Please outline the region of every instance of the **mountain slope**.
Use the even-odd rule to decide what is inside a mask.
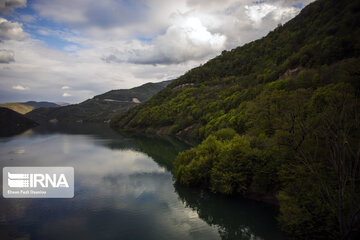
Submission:
[[[21,114],[25,114],[35,109],[42,107],[52,108],[53,107],[61,107],[58,104],[50,102],[43,102],[30,101],[26,102],[20,102],[8,103],[0,104],[1,107],[4,107],[12,110],[17,112]]]
[[[47,108],[60,107],[61,105],[51,102],[41,101],[42,102],[31,101],[27,101],[29,102],[25,102],[22,104],[33,106],[36,110],[36,108],[40,108],[42,107]]]
[[[191,70],[176,80],[145,104],[135,108],[113,123],[114,128],[121,129],[160,129],[167,126],[168,132],[178,133],[191,127],[190,136],[201,138],[205,137],[201,128],[206,126],[210,121],[233,109],[244,100],[252,98],[261,92],[261,87],[265,84],[276,80],[285,73],[293,72],[297,73],[306,68],[317,68],[325,64],[332,64],[342,59],[359,56],[360,50],[359,40],[360,36],[359,28],[360,24],[359,11],[359,1],[324,1],[320,0],[303,9],[299,15],[283,26],[278,27],[263,38],[230,51],[225,51],[219,56],[211,60],[202,66]],[[253,92],[245,94],[244,89]]]
[[[360,226],[360,101],[360,0],[319,0],[305,7],[300,14],[283,26],[277,28],[265,37],[220,55],[200,67],[193,69],[176,80],[144,104],[130,110],[112,122],[112,127],[119,130],[132,130],[192,136],[204,140],[199,146],[179,154],[175,161],[173,170],[177,183],[204,188],[216,193],[241,195],[247,197],[278,202],[280,209],[278,219],[283,230],[289,234],[289,239],[358,239]]]
[[[14,103],[8,103],[0,104],[0,107],[2,107],[10,109],[21,114],[25,114],[35,109],[33,106],[28,105],[18,102]]]
[[[147,100],[170,83],[170,80],[158,83],[148,83],[141,86],[130,89],[113,90],[100,95],[98,95],[81,103],[57,108],[39,108],[26,114],[26,116],[40,123],[48,122],[49,120],[54,119],[61,122],[102,122],[111,119],[114,114],[123,112]]]
[[[22,132],[30,128],[34,127],[38,125],[37,123],[10,109],[6,108],[0,107],[0,126],[1,124],[0,132],[0,136],[3,137],[11,136]]]

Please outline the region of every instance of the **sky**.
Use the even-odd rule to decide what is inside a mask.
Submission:
[[[295,16],[308,4],[314,0],[264,0],[260,1],[246,0],[70,0],[0,0],[0,102],[45,101],[77,103],[110,90],[130,88],[149,82],[157,82],[176,78],[216,56],[224,50],[229,50],[264,36],[279,24],[283,24]]]

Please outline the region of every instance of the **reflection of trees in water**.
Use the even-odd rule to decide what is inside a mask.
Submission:
[[[272,206],[251,200],[241,199],[236,197],[232,197],[220,195],[216,195],[200,189],[194,189],[174,184],[175,189],[179,196],[179,197],[184,204],[198,213],[199,217],[208,223],[208,224],[217,226],[222,239],[282,239],[284,238],[278,229],[277,223],[275,218],[276,214],[276,210]]]
[[[222,239],[282,239],[283,237],[277,229],[277,224],[275,218],[276,214],[276,210],[272,207],[258,202],[231,197],[215,195],[203,190],[193,189],[175,184],[174,183],[175,191],[181,200],[185,205],[198,213],[199,217],[208,224],[217,228]],[[143,152],[149,156],[162,167],[171,172],[173,162],[179,152],[188,149],[189,145],[176,138],[144,135],[124,134],[119,134],[104,125],[88,124],[83,125],[74,127],[62,126],[53,126],[53,129],[45,128],[37,128],[34,130],[35,134],[63,133],[67,134],[84,135],[89,135],[95,139],[96,143],[110,149],[114,149],[123,150],[130,149]],[[105,179],[115,185],[119,183],[116,177],[112,176]],[[141,178],[147,178],[151,176],[146,175]],[[150,182],[150,178],[145,181]]]
[[[222,239],[283,239],[284,237],[278,229],[276,218],[277,210],[272,206],[251,200],[241,199],[238,198],[212,194],[204,190],[185,187],[178,184],[174,184],[175,190],[181,200],[185,205],[198,213],[199,217],[212,226],[216,226]],[[179,152],[188,149],[189,145],[175,138],[169,137],[150,136],[138,135],[127,136],[136,146],[141,151],[148,155],[161,166],[171,171],[173,162]]]
[[[142,135],[131,135],[131,141],[138,147],[140,151],[148,155],[157,163],[162,167],[169,171],[172,171],[173,163],[176,157],[179,152],[184,151],[189,148],[189,145],[183,142],[176,138],[172,137],[147,136]]]
[[[63,124],[40,126],[34,130],[36,134],[40,134],[59,133],[79,135],[89,135],[98,140],[98,144],[102,145],[110,149],[114,150],[118,149],[123,150],[129,149],[142,152],[149,156],[162,167],[169,171],[172,170],[173,163],[178,153],[187,149],[191,146],[175,137],[127,133],[118,133],[113,130],[107,125],[103,124],[92,124]]]

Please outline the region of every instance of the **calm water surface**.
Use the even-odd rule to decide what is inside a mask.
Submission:
[[[190,147],[179,139],[144,136],[122,136],[103,126],[95,125],[82,125],[73,128],[65,127],[47,128],[39,127],[14,137],[0,139],[0,167],[11,166],[70,166],[75,168],[75,197],[71,199],[8,199],[0,198],[0,239],[42,239],[46,240],[59,239],[103,239],[210,239],[283,239],[275,221],[276,210],[270,206],[254,201],[219,196],[200,190],[175,185],[171,173],[172,163],[178,152]]]

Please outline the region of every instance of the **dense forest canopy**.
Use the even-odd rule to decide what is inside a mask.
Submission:
[[[280,206],[279,222],[284,230],[294,239],[346,239],[357,238],[360,221],[360,180],[359,176],[360,138],[359,121],[360,57],[360,0],[318,0],[303,9],[300,14],[283,26],[279,26],[265,37],[230,51],[225,51],[219,56],[180,77],[145,103],[114,119],[112,126],[117,129],[165,133],[189,136],[204,140],[199,146],[179,154],[175,162],[174,171],[177,182],[187,185],[200,186],[219,193],[276,197]]]

